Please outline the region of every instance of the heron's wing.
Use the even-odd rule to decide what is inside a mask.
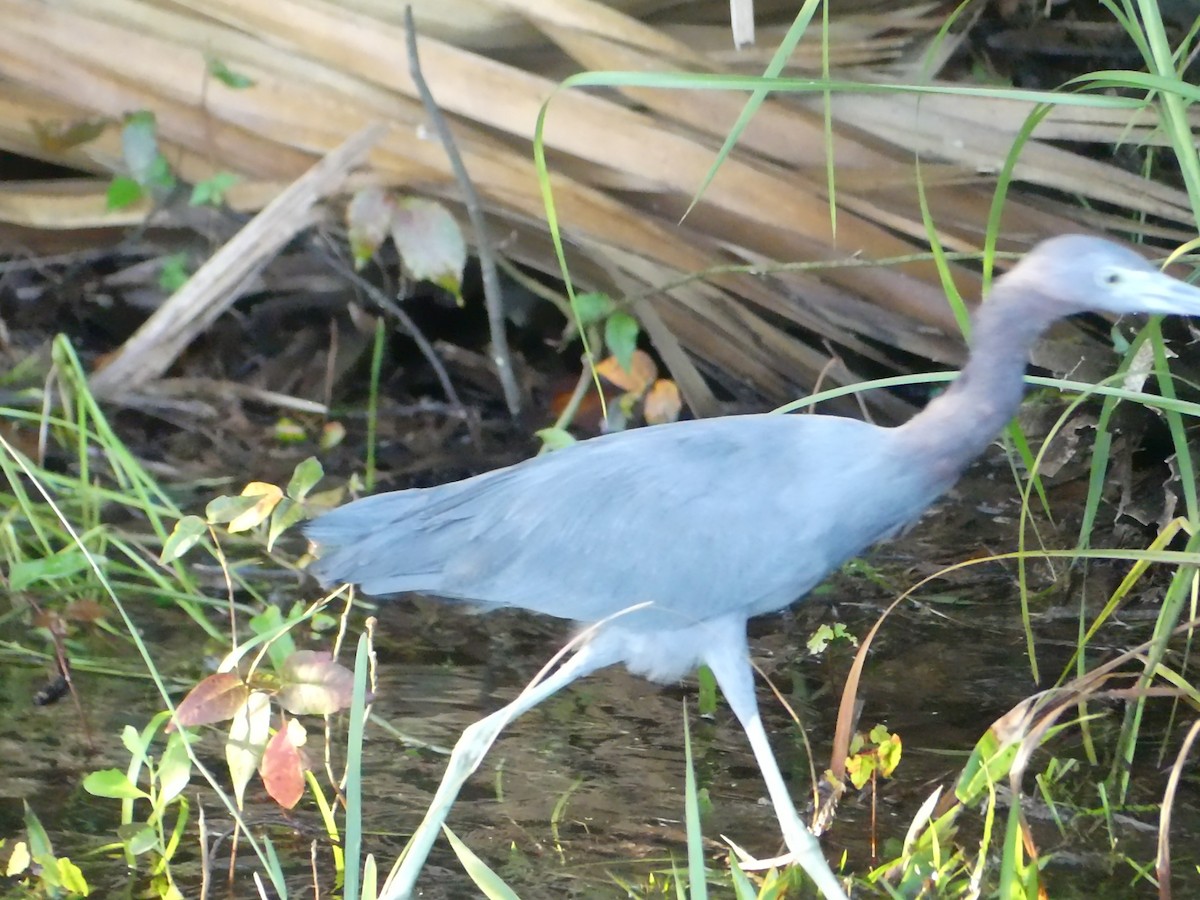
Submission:
[[[889,431],[850,420],[825,417],[750,416],[656,427],[587,442],[509,468],[437,488],[380,495],[344,508],[350,514],[338,521],[339,510],[315,523],[309,534],[327,547],[317,573],[328,580],[353,580],[373,595],[418,590],[487,605],[515,606],[582,621],[595,621],[638,603],[651,602],[659,625],[673,620],[682,625],[740,608],[753,615],[789,604],[849,556],[918,513],[928,500],[916,502],[889,450]]]

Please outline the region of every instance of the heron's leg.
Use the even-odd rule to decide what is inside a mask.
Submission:
[[[439,788],[420,825],[413,835],[399,863],[394,867],[382,889],[380,898],[405,898],[411,895],[417,878],[449,812],[462,786],[479,765],[494,741],[506,725],[574,680],[617,661],[612,654],[586,643],[582,648],[542,681],[526,690],[509,704],[466,728],[455,745]]]
[[[723,630],[706,651],[702,659],[710,668],[727,701],[744,728],[764,780],[787,847],[795,860],[813,880],[822,893],[831,900],[846,900],[846,894],[824,856],[817,840],[799,817],[777,764],[761,721],[756,700],[752,669],[749,662],[743,632],[732,636]]]

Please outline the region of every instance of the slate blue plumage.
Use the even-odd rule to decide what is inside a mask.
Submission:
[[[487,607],[513,606],[600,626],[566,663],[530,693],[472,728],[456,748],[440,798],[446,808],[464,779],[505,722],[579,676],[616,662],[656,680],[676,679],[707,662],[751,741],[789,848],[831,898],[845,895],[796,813],[759,720],[744,634],[747,618],[784,608],[808,592],[843,561],[919,517],[1002,430],[1020,405],[1027,356],[1034,341],[1058,318],[1082,311],[1200,315],[1200,290],[1160,273],[1135,252],[1103,239],[1074,235],[1044,241],[1002,278],[974,317],[972,352],[959,380],[910,421],[893,429],[821,415],[747,415],[677,423],[599,437],[510,467],[439,487],[393,492],[359,500],[317,519],[307,529],[322,554],[311,570],[326,585],[350,581],[374,596],[417,591]],[[427,844],[404,876],[413,880],[428,850]],[[649,605],[622,616],[633,604]]]

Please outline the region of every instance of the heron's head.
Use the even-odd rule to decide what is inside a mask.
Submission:
[[[1013,287],[1039,295],[1065,307],[1063,315],[1087,311],[1108,312],[1117,314],[1142,313],[1200,316],[1200,289],[1161,272],[1135,251],[1101,238],[1081,235],[1066,235],[1046,240],[1034,247],[1004,278]]]

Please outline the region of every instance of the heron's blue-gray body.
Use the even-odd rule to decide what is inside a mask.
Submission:
[[[736,611],[743,619],[783,608],[802,596],[854,551],[878,540],[916,517],[947,485],[905,460],[899,429],[882,429],[851,419],[807,416],[748,415],[732,420],[698,420],[597,438],[518,465],[448,485],[370,497],[320,518],[308,532],[319,544],[341,549],[318,562],[318,571],[351,572],[363,591],[374,596],[419,591],[487,607],[514,606],[590,624],[638,604],[650,604],[607,625],[631,644],[623,658],[632,670],[661,680],[680,677],[696,665],[698,648],[669,634]],[[764,487],[749,495],[747,478]]]
[[[1006,424],[1019,405],[1029,348],[1054,320],[1081,311],[1200,314],[1200,290],[1163,275],[1136,253],[1098,238],[1067,236],[1043,242],[1001,279],[975,316],[971,356],[955,384],[904,425],[889,429],[837,417],[749,415],[680,423],[611,435],[453,484],[368,497],[319,518],[307,531],[322,549],[313,571],[325,584],[352,581],[374,596],[419,591],[489,607],[515,606],[588,624],[601,623],[575,655],[543,683],[462,737],[427,821],[436,822],[503,723],[584,673],[618,662],[657,680],[679,677],[700,661],[709,665],[754,748],[788,847],[830,898],[845,895],[797,815],[759,719],[745,640],[747,618],[783,608],[801,597],[844,560],[911,521],[948,488]],[[428,853],[430,837],[406,859],[408,885]]]

